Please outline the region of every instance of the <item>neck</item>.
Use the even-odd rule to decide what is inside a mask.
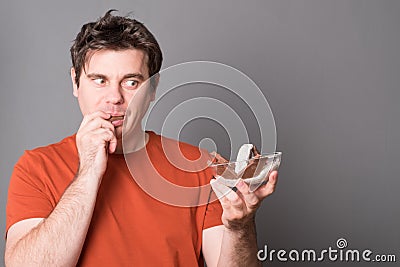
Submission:
[[[149,134],[144,131],[140,129],[136,132],[132,133],[129,134],[129,137],[125,137],[125,141],[123,145],[122,140],[122,136],[121,138],[117,140],[117,147],[115,153],[115,154],[130,153],[137,151],[145,147],[149,139]],[[129,142],[128,143],[126,138],[128,138]]]

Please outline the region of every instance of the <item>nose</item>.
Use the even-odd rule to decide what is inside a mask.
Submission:
[[[121,104],[124,102],[124,98],[122,94],[122,86],[121,88],[120,84],[113,84],[108,88],[106,98],[106,102],[112,104]]]

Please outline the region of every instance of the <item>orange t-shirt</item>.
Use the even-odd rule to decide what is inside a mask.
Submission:
[[[160,136],[148,131],[150,137],[145,149],[128,155],[125,160],[124,155],[109,154],[107,169],[100,186],[92,219],[78,264],[78,266],[203,266],[203,260],[201,251],[203,230],[221,224],[222,208],[218,200],[198,206],[190,205],[213,195],[209,187],[204,187],[200,190],[191,192],[188,197],[190,207],[181,207],[162,203],[170,201],[168,196],[180,194],[180,186],[191,187],[200,187],[209,184],[211,173],[207,170],[191,172],[175,166],[163,152],[164,147],[174,146],[178,142]],[[30,218],[46,218],[54,209],[66,188],[72,181],[76,173],[79,161],[76,147],[75,134],[55,144],[25,152],[16,165],[10,181],[7,206],[6,231],[16,222]],[[179,143],[179,147],[187,159],[196,160],[200,154],[198,148],[184,143]],[[177,185],[177,191],[170,186],[164,188],[173,190],[165,196],[162,195],[165,180]],[[164,178],[163,182],[148,178],[158,172]],[[138,180],[134,180],[125,161],[128,161],[133,174]],[[150,161],[145,160],[144,151],[150,156]],[[149,161],[155,168],[149,169]],[[215,194],[211,199],[215,200]]]

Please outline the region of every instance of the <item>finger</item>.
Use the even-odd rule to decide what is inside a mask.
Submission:
[[[229,191],[233,191],[230,188],[220,183],[215,179],[211,179],[210,182],[211,185],[213,190],[216,194],[219,199],[223,197],[228,194]]]
[[[104,131],[105,135],[104,134],[104,138],[103,140],[107,142],[115,141],[116,142],[115,134],[114,129],[102,128],[98,129],[101,131]]]
[[[78,131],[78,134],[83,134],[87,132],[97,128],[101,128],[102,126],[107,127],[107,123],[101,123],[100,121],[102,120],[108,123],[107,119],[109,119],[111,115],[102,111],[97,111],[92,113],[85,115],[82,121]],[[93,122],[96,121],[95,123]]]
[[[241,211],[245,205],[244,201],[241,196],[241,193],[237,191],[235,192],[234,190],[230,190],[226,196],[225,196],[226,198],[229,202],[232,208],[236,209],[234,210],[239,210]]]
[[[114,131],[111,131],[107,129],[101,128],[104,129],[106,133],[103,140],[104,140],[106,150],[111,154],[115,152],[116,147],[116,143],[117,143]]]
[[[81,126],[80,132],[82,133],[86,133],[94,130],[99,128],[103,128],[108,129],[112,131],[114,131],[115,127],[114,126],[111,122],[99,117],[96,117],[89,121],[85,124]]]
[[[223,192],[221,192],[218,188],[216,184],[217,183],[215,179],[211,179],[210,182],[210,184],[214,193],[215,193],[219,201],[221,201],[221,200],[224,196]]]
[[[115,152],[117,145],[117,139],[115,135],[115,131],[114,129],[112,138],[109,142],[109,153],[111,153],[111,154]]]
[[[247,208],[251,210],[251,211],[255,209],[259,206],[260,200],[258,196],[252,192],[249,191],[249,185],[245,183],[241,178],[240,180],[236,186],[241,194]]]
[[[230,188],[220,183],[217,180],[213,179],[210,182],[210,183],[220,202],[224,210],[225,211],[232,215],[240,217],[243,213],[243,206],[244,206],[243,202],[239,196]]]
[[[85,135],[84,138],[87,141],[86,144],[92,143],[103,144],[107,143],[115,139],[114,131],[111,130],[107,128],[98,128]]]
[[[95,111],[95,112],[85,115],[83,119],[82,123],[85,124],[90,121],[94,119],[99,117],[104,119],[106,120],[112,117],[111,116],[111,115],[103,111]]]
[[[230,205],[234,206],[236,208],[242,208],[243,206],[242,194],[240,192],[236,192],[237,189],[234,185],[238,182],[231,180],[228,181],[232,181],[235,183],[227,185],[226,183],[227,179],[224,179],[221,177],[219,175],[214,184],[214,186],[221,192],[222,192],[225,197],[230,203]],[[233,190],[234,187],[236,190]]]
[[[254,193],[261,199],[262,199],[268,196],[274,192],[278,179],[278,172],[276,171],[272,171],[269,176],[268,181],[265,185],[259,187]]]
[[[78,136],[81,135],[85,134],[87,132],[97,128],[101,128],[103,124],[105,126],[107,126],[106,120],[110,118],[111,115],[106,113],[102,111],[98,111],[85,115],[82,121],[78,131]],[[95,121],[97,118],[97,123],[93,123],[94,119]],[[103,119],[104,123],[99,122]]]
[[[219,175],[216,175],[215,177],[218,182],[222,184],[231,188],[235,187],[238,181],[234,179],[227,179]]]

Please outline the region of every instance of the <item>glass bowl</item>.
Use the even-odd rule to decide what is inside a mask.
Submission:
[[[240,178],[244,180],[249,186],[249,191],[252,192],[256,190],[260,186],[267,183],[269,175],[273,170],[278,170],[281,162],[281,158],[282,152],[273,152],[275,153],[259,155],[251,158],[247,160],[239,161],[232,161],[225,163],[216,163],[209,165],[212,170],[213,174],[217,181],[231,188],[235,187]]]

